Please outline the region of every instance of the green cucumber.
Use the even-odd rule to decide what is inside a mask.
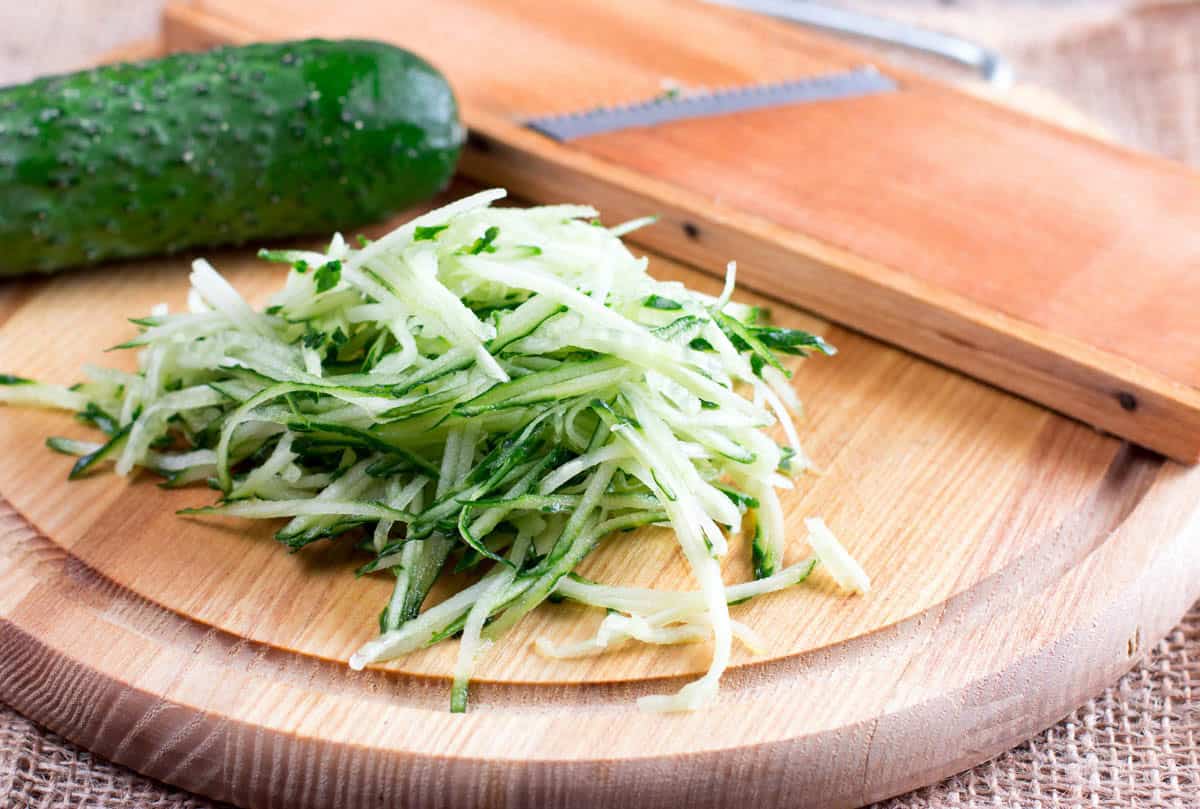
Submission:
[[[374,221],[442,190],[453,172],[464,136],[452,90],[439,72],[410,52],[380,42],[308,40],[275,44],[258,44],[103,67],[0,89],[0,276],[34,271],[47,272],[102,261],[331,230]]]

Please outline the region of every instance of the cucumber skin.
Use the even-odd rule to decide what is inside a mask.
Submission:
[[[449,183],[464,137],[452,91],[440,73],[412,53],[380,42],[310,40],[275,44],[259,44],[103,67],[0,89],[0,276],[34,271],[51,272],[76,265],[301,234],[322,233],[378,219],[437,193]]]

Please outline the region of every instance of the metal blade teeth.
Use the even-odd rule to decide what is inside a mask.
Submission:
[[[895,82],[870,65],[856,69],[781,82],[733,88],[691,95],[659,97],[644,101],[528,120],[525,125],[558,141],[568,141],[591,135],[691,118],[706,117],[783,105],[853,97],[897,90]]]

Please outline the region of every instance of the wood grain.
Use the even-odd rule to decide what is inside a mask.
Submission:
[[[0,504],[0,697],[77,742],[159,778],[245,806],[505,806],[852,805],[935,780],[1022,740],[1113,680],[1179,616],[1196,591],[1197,476],[1013,399],[784,307],[775,308],[778,319],[827,332],[844,350],[836,360],[803,365],[795,383],[810,404],[805,442],[840,478],[832,489],[804,492],[790,510],[841,508],[849,521],[834,523],[858,554],[871,547],[871,565],[904,564],[912,547],[931,568],[906,567],[870,597],[930,604],[888,625],[907,610],[890,603],[826,635],[807,612],[830,600],[820,622],[857,605],[825,585],[788,594],[784,620],[803,622],[817,637],[762,661],[742,659],[729,679],[717,721],[626,722],[629,698],[679,684],[649,674],[664,660],[632,656],[608,680],[572,665],[540,682],[521,672],[534,655],[525,647],[489,675],[474,703],[508,718],[485,726],[444,715],[447,681],[419,668],[351,673],[335,658],[354,643],[355,602],[375,599],[374,582],[346,582],[352,561],[333,547],[304,558],[284,556],[262,537],[161,518],[194,491],[143,504],[161,493],[141,481],[128,491],[111,476],[68,486],[63,461],[37,446],[44,433],[71,430],[63,417],[0,409],[0,446],[15,440],[33,470],[3,463],[4,480],[43,489],[50,511],[72,511],[86,526],[66,545]],[[45,295],[61,295],[76,333],[52,329],[43,346],[66,381],[80,361],[114,361],[90,341],[124,334],[120,315],[160,299],[179,301],[185,274],[182,261],[130,267],[129,285],[149,285],[143,298],[93,272],[51,281],[0,284],[0,355],[18,345],[4,320],[25,318]],[[999,454],[1001,502],[992,495],[994,465],[956,486],[961,467],[943,462],[939,451],[968,445],[998,424],[1007,438],[993,436],[978,451]],[[966,518],[989,522],[967,548],[954,533],[968,487]],[[593,732],[628,743],[622,759],[585,750]],[[346,625],[311,624],[318,598],[330,598]],[[544,630],[572,638],[584,630],[556,607]],[[913,468],[922,498],[890,516]],[[108,330],[88,331],[98,300],[114,301]],[[239,283],[270,285],[231,253],[217,266],[239,266]],[[660,260],[654,271],[702,284],[697,274]],[[248,571],[235,557],[260,551],[266,571]],[[226,604],[197,619],[187,611],[214,598]],[[45,361],[26,345],[21,356],[26,369],[43,368]],[[619,557],[600,556],[595,572],[606,577]],[[466,742],[491,732],[494,751]],[[935,511],[921,527],[905,527],[926,508]],[[279,591],[265,597],[242,591],[259,585]],[[163,553],[175,555],[178,568],[157,562]],[[128,567],[153,566],[154,577]],[[848,640],[820,645],[838,632]]]
[[[853,806],[915,787],[985,759],[1051,723],[1127,668],[1195,599],[1200,562],[1200,470],[1185,469],[979,383],[786,306],[775,305],[775,320],[823,333],[842,349],[837,358],[801,362],[793,384],[808,406],[803,439],[825,474],[807,480],[785,502],[790,527],[808,515],[823,515],[873,574],[875,588],[868,598],[846,597],[819,571],[808,585],[734,609],[767,638],[768,653],[755,659],[739,651],[715,708],[686,717],[639,714],[633,699],[677,687],[707,660],[704,647],[628,651],[586,661],[546,661],[531,652],[533,638],[573,639],[593,629],[598,616],[566,605],[547,605],[531,616],[484,661],[467,716],[446,713],[453,643],[357,674],[340,662],[370,634],[387,581],[351,576],[357,560],[346,542],[286,555],[262,525],[182,519],[173,511],[211,499],[207,490],[164,491],[145,478],[126,482],[107,474],[68,484],[66,460],[41,446],[46,434],[84,435],[84,429],[63,415],[10,408],[0,411],[0,621],[0,699],[97,753],[184,788],[250,807],[696,805]],[[7,369],[69,382],[83,362],[129,362],[130,356],[101,352],[130,332],[124,318],[161,301],[182,305],[187,262],[175,259],[0,285],[0,341]],[[668,535],[646,532],[610,542],[588,561],[587,573],[600,579],[675,588],[692,586]],[[278,282],[278,271],[231,250],[213,261],[256,300]],[[657,257],[652,272],[713,291],[715,279]],[[745,548],[737,543],[725,574],[745,576]],[[794,539],[789,559],[807,551]]]
[[[1200,295],[1200,183],[1187,169],[1065,132],[898,70],[887,69],[903,84],[898,94],[691,121],[555,144],[514,123],[525,115],[559,112],[655,95],[665,79],[709,87],[800,77],[870,61],[851,48],[773,21],[683,0],[620,5],[588,0],[561,6],[540,0],[508,5],[482,0],[439,5],[437,13],[414,13],[410,6],[361,0],[342,4],[334,16],[316,2],[200,0],[168,8],[167,36],[170,47],[206,47],[217,42],[310,35],[379,37],[411,46],[444,68],[463,100],[464,119],[478,135],[462,168],[479,181],[505,184],[529,198],[576,199],[582,187],[617,213],[662,211],[672,226],[638,237],[648,246],[713,271],[739,257],[746,283],[1189,463],[1200,458],[1200,323],[1188,303]]]

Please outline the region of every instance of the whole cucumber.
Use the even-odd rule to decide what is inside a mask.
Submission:
[[[442,75],[413,53],[379,42],[310,40],[229,48],[104,67],[0,89],[0,275],[54,271],[71,266],[214,245],[334,230],[374,220],[441,191],[453,172],[464,136],[452,91]]]

